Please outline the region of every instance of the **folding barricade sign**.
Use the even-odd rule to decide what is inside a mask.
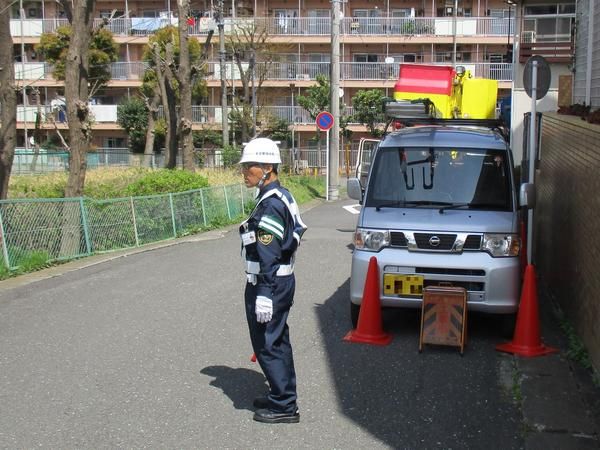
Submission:
[[[467,306],[466,297],[466,288],[441,285],[439,286],[428,286],[423,289],[423,295],[419,352],[421,352],[424,344],[430,344],[454,346],[458,346],[462,356],[466,339]]]

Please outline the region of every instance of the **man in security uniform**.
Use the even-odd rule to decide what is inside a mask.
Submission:
[[[246,187],[258,187],[257,203],[250,215],[240,226],[240,234],[242,241],[242,253],[245,260],[247,281],[245,291],[245,303],[247,320],[253,349],[270,388],[268,395],[254,400],[255,412],[253,420],[268,423],[299,423],[299,414],[296,401],[296,378],[287,322],[295,291],[294,256],[306,227],[300,217],[297,205],[293,197],[278,181],[277,168],[281,161],[279,149],[275,142],[266,138],[256,138],[245,146],[240,163]]]

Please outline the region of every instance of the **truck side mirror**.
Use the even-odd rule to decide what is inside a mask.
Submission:
[[[358,200],[362,202],[363,195],[364,193],[358,178],[348,178],[347,183],[347,192],[349,197],[353,199]]]
[[[526,207],[527,209],[531,209],[535,207],[536,201],[536,194],[535,185],[532,183],[522,183],[520,187],[519,198],[519,203],[521,207]]]

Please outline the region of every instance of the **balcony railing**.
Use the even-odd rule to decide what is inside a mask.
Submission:
[[[453,19],[449,17],[392,17],[370,18],[345,17],[341,23],[341,35],[404,36],[453,36]],[[269,35],[277,35],[329,36],[331,32],[331,18],[321,18],[300,17],[290,18],[268,17],[266,18],[224,18],[224,32],[230,34],[234,26],[257,26],[266,29]],[[117,36],[136,35],[143,36],[150,35],[159,29],[170,24],[177,26],[177,19],[161,18],[119,18],[108,21],[101,18],[94,19],[94,27],[104,26]],[[456,32],[458,36],[509,36],[509,30],[514,30],[514,18],[476,17],[458,17],[456,21]],[[12,37],[21,37],[21,21],[23,35],[27,37],[36,37],[46,32],[54,32],[58,26],[69,24],[66,19],[13,19],[10,24]],[[215,28],[215,21],[208,17],[195,20],[188,30],[191,35],[202,35]]]
[[[314,120],[305,109],[299,106],[266,106],[260,108],[260,115],[264,121],[270,118],[282,119],[290,123],[303,124],[314,124]],[[222,114],[222,110],[220,106],[202,106],[192,106],[192,121],[195,123],[221,123]],[[118,105],[89,105],[96,123],[116,123],[117,119],[117,111]],[[41,122],[46,123],[54,121],[60,124],[66,122],[66,117],[63,110],[53,108],[49,105],[41,105],[39,109],[42,115]],[[23,106],[21,105],[17,107],[17,122],[24,122],[35,123],[38,112],[38,106]],[[351,114],[353,108],[346,108],[345,114]],[[162,118],[162,107],[159,107],[159,114]],[[227,114],[231,113],[231,108],[227,108]]]
[[[520,44],[519,57],[519,62],[523,63],[527,62],[528,58],[534,55],[538,55],[542,56],[550,63],[564,63],[568,64],[573,61],[574,53],[574,46],[572,41],[562,41],[564,42],[549,41],[525,42],[522,40]]]
[[[53,79],[52,72],[52,67],[49,63],[42,62],[36,63],[14,63],[15,73],[15,79],[20,80],[32,80]],[[116,62],[110,64],[111,72],[111,78],[114,80],[141,80],[145,71],[148,67],[148,63],[141,61],[135,61],[133,62]]]
[[[133,62],[116,62],[111,64],[111,78],[115,80],[139,80],[143,79],[143,74],[149,67],[148,63],[141,61],[135,61]]]
[[[52,78],[51,73],[51,67],[48,63],[42,62],[36,62],[34,63],[30,62],[22,63],[14,63],[14,71],[16,80],[40,80],[50,78]]]
[[[314,81],[318,75],[329,76],[330,62],[274,62],[266,64],[266,80],[273,81]],[[357,62],[342,62],[340,72],[342,81],[388,81],[397,79],[399,70],[399,63],[389,64],[382,62],[369,63]],[[474,76],[494,79],[500,81],[512,81],[512,63],[495,63],[479,62],[477,63],[461,63],[457,64],[471,71]],[[116,62],[111,64],[112,80],[141,80],[148,65],[142,61]],[[45,79],[52,79],[52,67],[46,63],[25,63],[25,77],[23,78],[23,65],[15,62],[15,77],[19,80],[25,79],[33,81]],[[212,81],[220,80],[219,62],[208,62],[207,68],[208,74],[206,79]],[[240,74],[238,68],[227,62],[226,69],[226,80],[240,80]],[[438,64],[429,62],[425,64]]]
[[[300,106],[264,106],[258,108],[257,120],[264,124],[276,119],[282,120],[292,125],[315,125],[315,121],[305,109]],[[198,124],[215,124],[220,125],[222,121],[222,108],[218,106],[197,105],[192,107],[192,122]],[[117,124],[117,111],[118,105],[90,105],[94,118],[94,123]],[[41,123],[50,123],[54,121],[59,124],[67,122],[64,111],[54,109],[49,105],[41,105],[42,114]],[[38,106],[17,106],[17,123],[23,123],[25,118],[28,123],[35,123],[38,110]],[[353,107],[347,105],[340,114],[347,117],[353,115]],[[162,107],[159,107],[159,117],[164,117]],[[229,115],[233,109],[229,107],[225,111]],[[358,123],[350,122],[355,125]]]

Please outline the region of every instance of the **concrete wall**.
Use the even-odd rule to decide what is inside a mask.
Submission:
[[[586,345],[596,369],[600,369],[600,165],[600,125],[592,125],[576,117],[548,113],[543,115],[542,126],[541,154],[536,179],[538,202],[535,212],[535,239],[534,261],[542,284],[561,305],[567,316]]]

